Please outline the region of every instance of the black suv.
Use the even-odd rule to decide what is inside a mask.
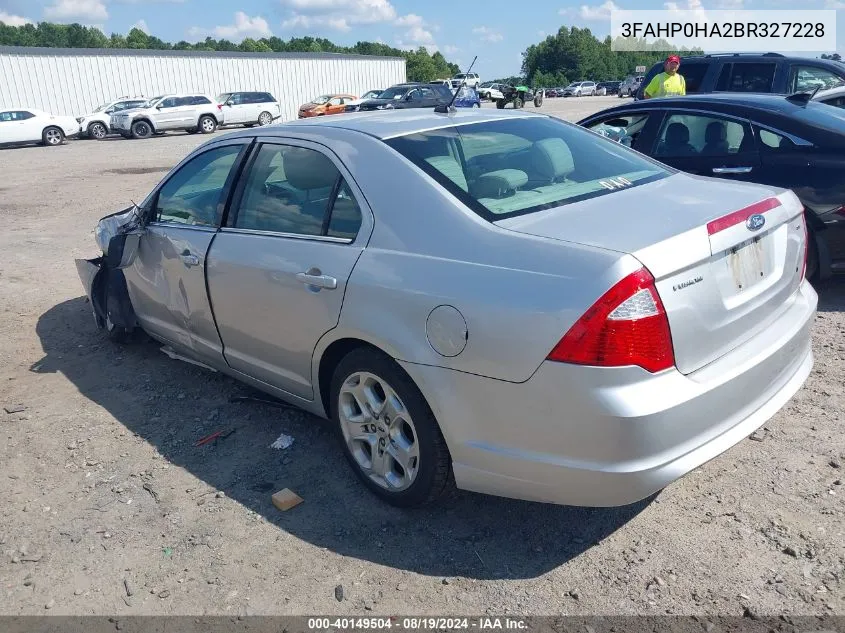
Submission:
[[[453,98],[453,92],[443,84],[405,83],[393,86],[381,93],[378,98],[367,100],[354,107],[358,111],[366,111],[413,108],[432,108],[441,104],[448,104]],[[348,107],[346,111],[352,111]]]
[[[818,85],[823,90],[845,82],[845,63],[830,60],[785,56],[778,53],[752,54],[741,54],[737,53],[682,57],[679,72],[685,79],[687,94],[729,92],[789,94],[807,91],[812,92]],[[643,99],[643,91],[653,77],[663,71],[663,61],[652,66],[636,93],[636,100]]]

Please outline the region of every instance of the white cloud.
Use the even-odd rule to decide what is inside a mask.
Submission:
[[[611,0],[607,0],[600,5],[581,5],[577,10],[574,8],[565,8],[560,10],[558,14],[571,17],[574,15],[584,20],[591,21],[605,21],[610,19],[611,11],[618,10],[622,8]]]
[[[55,0],[54,4],[49,6],[44,9],[44,19],[64,22],[71,21],[75,21],[103,23],[108,19],[108,12],[104,3],[100,0]]]
[[[231,25],[217,26],[210,30],[197,27],[190,28],[187,35],[194,39],[202,39],[207,36],[231,40],[235,42],[239,42],[246,38],[259,38],[272,36],[272,32],[266,20],[259,16],[251,17],[239,10],[235,15],[235,22]]]
[[[827,0],[825,7],[828,9],[833,9],[838,10],[845,9],[845,1],[841,0]]]
[[[145,34],[150,35],[150,31],[148,25],[144,19],[140,19],[134,24],[130,27],[130,31],[133,28],[137,28],[144,32]]]
[[[449,45],[445,45],[443,48],[444,53],[449,54],[454,54],[462,50],[458,47]]]
[[[407,14],[409,15],[402,16],[396,19],[394,23],[398,26],[421,26],[425,23],[421,16],[414,14]]]
[[[282,24],[283,28],[288,29],[300,27],[306,29],[317,27],[326,27],[340,31],[349,31],[353,26],[374,24],[395,21],[397,13],[393,5],[387,0],[280,0],[281,5],[290,10],[290,15]]]
[[[724,10],[743,10],[745,7],[745,0],[719,0],[716,5],[717,9]],[[749,0],[749,4],[751,3]]]
[[[26,24],[33,24],[33,21],[21,16],[13,15],[9,14],[4,11],[0,11],[0,23],[4,23],[8,26],[17,27],[23,26]]]
[[[502,34],[486,26],[482,26],[471,29],[473,33],[480,36],[480,39],[485,42],[492,43],[502,41],[504,38]]]

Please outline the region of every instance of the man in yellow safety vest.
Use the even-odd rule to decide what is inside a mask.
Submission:
[[[664,64],[664,68],[665,72],[657,74],[646,87],[643,92],[644,98],[648,99],[657,97],[682,96],[686,95],[686,90],[684,77],[678,72],[680,65],[680,58],[676,55],[670,55]]]

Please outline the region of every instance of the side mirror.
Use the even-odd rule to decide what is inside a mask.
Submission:
[[[122,269],[132,265],[137,255],[142,231],[138,230],[128,233],[123,233],[116,235],[109,240],[108,250],[106,256],[106,263],[111,268],[118,269]]]
[[[157,105],[156,108],[157,110],[161,110],[163,107],[163,105]]]
[[[115,112],[115,110],[114,108],[110,108],[105,111],[105,114],[110,115]]]

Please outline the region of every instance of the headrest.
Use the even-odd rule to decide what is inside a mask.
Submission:
[[[330,160],[321,153],[310,149],[292,147],[287,149],[283,155],[283,165],[286,178],[293,187],[300,190],[308,190],[332,187],[338,177],[338,170]]]
[[[533,143],[533,158],[535,168],[543,178],[547,178],[550,182],[556,181],[572,173],[575,169],[574,160],[567,144],[561,138],[549,138]]]
[[[504,169],[484,174],[476,180],[474,188],[474,195],[478,198],[501,198],[516,190],[528,182],[528,176],[526,172],[514,169]]]
[[[727,129],[725,124],[719,121],[715,121],[708,124],[705,133],[705,142],[710,143],[715,143],[727,140]]]
[[[675,145],[687,143],[689,142],[690,135],[689,130],[683,123],[676,122],[669,125],[666,136],[666,142],[671,145]]]

